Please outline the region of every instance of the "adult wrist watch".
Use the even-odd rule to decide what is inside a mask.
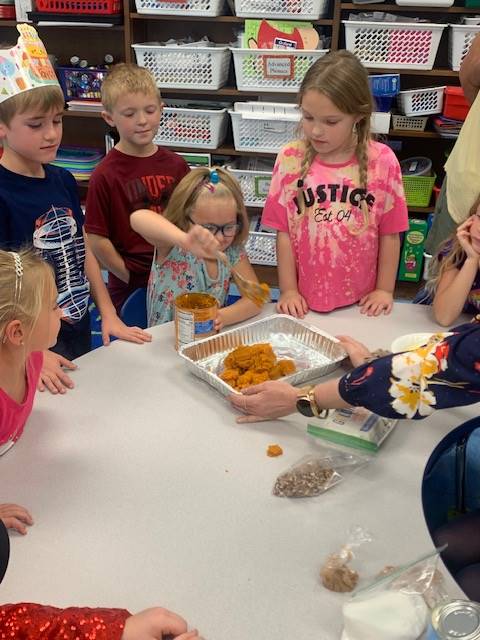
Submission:
[[[296,406],[298,412],[307,417],[326,418],[329,414],[329,409],[321,409],[316,402],[314,392],[314,386],[307,390],[303,389],[297,399]]]

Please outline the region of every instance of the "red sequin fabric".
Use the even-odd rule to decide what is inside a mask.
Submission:
[[[0,605],[0,639],[37,640],[120,640],[122,636],[125,622],[130,615],[128,611],[120,609],[85,608],[74,607],[63,609],[39,604],[24,603]]]

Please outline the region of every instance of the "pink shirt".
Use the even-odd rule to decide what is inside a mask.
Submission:
[[[31,412],[34,398],[39,377],[43,362],[43,356],[42,352],[32,352],[27,360],[26,367],[26,390],[23,402],[19,403],[14,400],[0,388],[0,449],[9,441],[15,442],[21,436],[25,424]],[[6,449],[4,448],[0,453],[3,453]]]
[[[359,186],[358,164],[355,156],[343,164],[327,164],[316,157],[304,179],[303,190],[306,205],[303,214],[299,213],[297,208],[298,186],[305,143],[298,140],[285,145],[277,156],[269,193],[262,216],[262,224],[289,234],[297,270],[298,289],[312,310],[325,312],[358,302],[360,298],[374,289],[376,284],[379,236],[401,232],[408,228],[408,215],[399,163],[392,150],[384,144],[372,141],[369,146],[367,202],[370,214],[368,228],[359,235],[352,234],[350,227],[359,228],[364,218],[358,204],[363,191]]]

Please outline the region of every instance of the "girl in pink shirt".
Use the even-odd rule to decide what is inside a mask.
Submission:
[[[277,311],[302,318],[308,310],[327,312],[339,307],[359,303],[363,314],[371,315],[391,312],[400,248],[399,232],[408,229],[408,215],[399,163],[390,148],[370,139],[370,118],[374,107],[366,70],[355,56],[347,51],[335,51],[321,58],[306,73],[300,89],[299,101],[302,117],[303,138],[287,144],[278,154],[262,219],[264,225],[277,230],[277,248],[280,295]]]
[[[0,251],[0,455],[4,454],[22,434],[26,422],[31,412],[35,392],[43,361],[42,351],[47,350],[55,344],[60,326],[61,312],[57,304],[57,291],[52,269],[46,262],[38,257],[31,251],[12,252]],[[0,508],[0,518],[7,527],[15,529],[21,533],[26,533],[25,525],[33,522],[27,510],[17,505],[3,504]]]

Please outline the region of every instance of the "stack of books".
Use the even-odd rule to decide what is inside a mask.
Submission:
[[[447,118],[443,116],[436,116],[433,120],[433,124],[435,129],[440,136],[444,138],[457,138],[459,134],[461,128],[463,124],[463,120],[456,120]]]
[[[104,155],[103,150],[80,147],[65,147],[59,147],[56,159],[52,164],[62,167],[70,171],[77,181],[88,181],[96,167],[102,159]]]

